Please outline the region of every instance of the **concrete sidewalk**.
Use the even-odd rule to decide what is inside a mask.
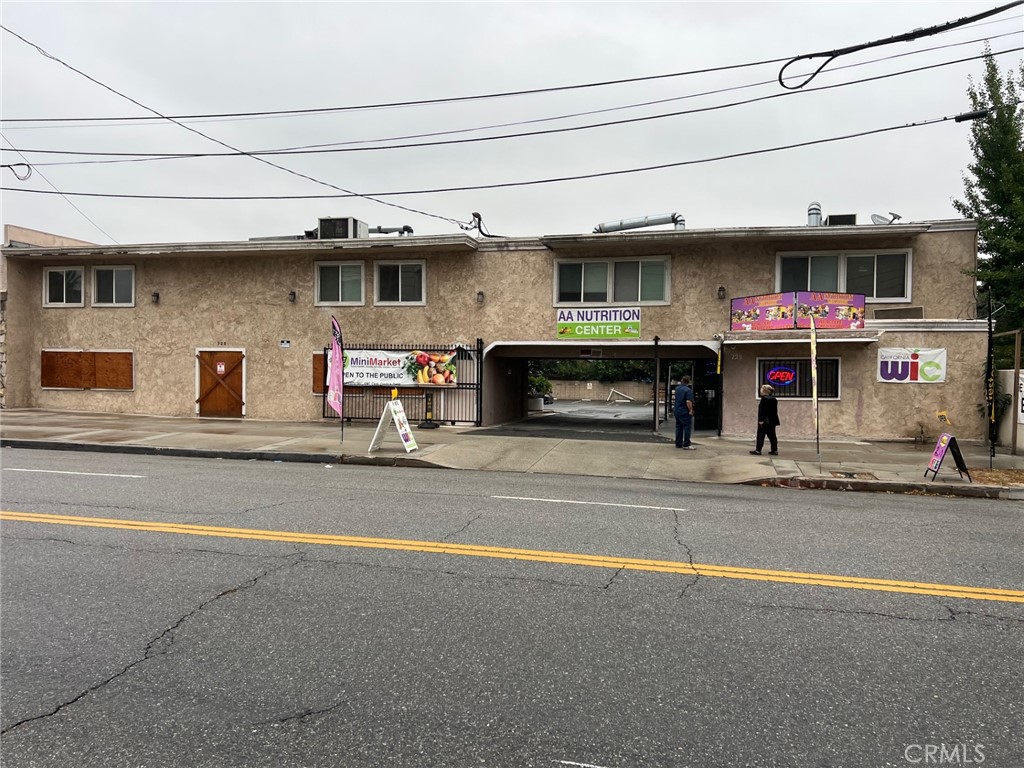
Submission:
[[[1024,486],[996,485],[961,478],[950,455],[935,480],[923,478],[934,446],[930,444],[822,441],[820,464],[813,441],[781,440],[779,457],[749,455],[752,440],[695,434],[696,451],[677,450],[667,429],[658,440],[590,439],[529,436],[529,429],[516,429],[513,434],[495,434],[493,429],[445,426],[432,430],[413,428],[419,449],[408,455],[392,426],[380,450],[368,453],[375,423],[346,423],[342,442],[339,422],[276,422],[245,419],[204,419],[16,409],[0,411],[0,445],[8,447],[75,450],[235,459],[435,467],[731,484],[741,483],[809,488],[934,493],[1023,500]],[[987,445],[961,445],[969,469],[986,469],[990,466]],[[1024,457],[998,453],[991,464],[994,468],[1024,470]]]

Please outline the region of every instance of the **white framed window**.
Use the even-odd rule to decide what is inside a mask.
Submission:
[[[134,266],[128,265],[98,266],[92,268],[92,306],[129,307],[135,306],[134,293]]]
[[[375,305],[417,305],[421,306],[426,304],[425,276],[425,261],[381,261],[375,263]]]
[[[911,249],[895,249],[882,251],[858,251],[807,253],[778,253],[776,290],[780,292],[803,291],[827,291],[862,294],[870,301],[878,303],[911,301],[912,253]]]
[[[84,296],[83,287],[84,267],[77,267],[49,267],[44,269],[43,282],[43,306],[48,307],[84,307]]]
[[[316,262],[315,287],[315,305],[350,306],[364,306],[364,263],[360,261],[344,261],[342,262]]]
[[[556,305],[596,303],[607,304],[666,304],[669,297],[668,260],[664,258],[655,259],[555,260],[555,275],[554,298]]]

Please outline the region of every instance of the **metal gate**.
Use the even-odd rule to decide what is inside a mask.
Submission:
[[[428,395],[432,402],[432,416],[434,421],[440,423],[481,425],[483,369],[483,340],[477,338],[475,347],[456,345],[456,384],[434,387],[399,387],[399,396],[410,421],[418,422],[426,419]],[[345,420],[378,420],[387,401],[391,399],[391,387],[350,386],[346,385],[343,392],[343,411]],[[452,345],[413,345],[346,343],[346,349],[397,351],[419,350],[425,353],[445,354],[452,351]],[[324,364],[324,380],[321,415],[325,418],[338,418],[338,414],[327,403],[327,366]],[[325,361],[331,349],[324,347]]]

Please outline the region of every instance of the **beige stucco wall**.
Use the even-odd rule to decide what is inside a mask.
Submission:
[[[971,302],[974,284],[959,272],[974,264],[974,229],[917,234],[873,235],[869,244],[852,236],[694,237],[595,238],[551,251],[535,239],[419,245],[416,238],[372,239],[359,247],[325,248],[323,243],[296,246],[225,244],[212,255],[195,248],[128,247],[126,255],[95,255],[95,249],[23,255],[9,248],[7,406],[191,416],[196,413],[196,349],[243,349],[246,354],[246,417],[313,421],[321,418],[321,398],[312,394],[312,356],[329,343],[330,315],[341,321],[347,345],[476,343],[498,344],[485,361],[484,423],[500,422],[526,415],[526,349],[499,343],[545,342],[528,355],[579,357],[579,347],[601,344],[557,341],[553,287],[556,259],[666,257],[670,260],[670,303],[642,308],[642,346],[631,349],[605,348],[605,358],[650,355],[654,335],[666,345],[662,358],[710,357],[714,354],[701,344],[679,347],[682,342],[706,342],[729,327],[729,301],[716,297],[720,285],[729,297],[773,292],[778,251],[914,248],[914,305],[927,302],[926,317],[949,316],[948,310]],[[945,346],[950,349],[950,385],[919,394],[910,385],[873,385],[873,346],[843,345],[843,402],[822,404],[822,429],[845,435],[893,434],[891,412],[933,415],[938,398],[956,419],[973,408],[974,395],[961,382],[962,371],[977,369],[976,349],[959,347],[970,334],[947,334],[940,337],[894,338],[885,345]],[[132,350],[135,354],[135,390],[130,392],[43,391],[39,388],[41,348]],[[426,307],[373,307],[375,260],[423,260],[426,265]],[[364,262],[366,305],[359,307],[314,307],[315,262],[349,260]],[[738,359],[725,359],[725,432],[748,432],[754,400],[753,353],[744,350]],[[137,306],[130,308],[91,308],[92,265],[134,264]],[[43,267],[86,265],[86,306],[82,308],[41,308]],[[785,402],[784,435],[810,434],[806,404]],[[917,422],[894,429],[901,435],[914,436]],[[298,301],[287,301],[293,289]]]
[[[984,402],[985,332],[886,332],[878,342],[862,344],[838,343],[818,345],[818,358],[840,357],[840,400],[819,400],[819,432],[822,436],[902,439],[933,438],[950,429],[942,425],[936,414],[946,410],[953,426],[952,431],[961,439],[983,439],[985,422],[976,405]],[[726,345],[723,357],[725,388],[723,399],[723,434],[734,435],[753,434],[756,430],[758,396],[757,359],[767,357],[809,358],[809,344],[774,345],[769,349],[760,345]],[[878,347],[916,348],[945,348],[947,352],[946,382],[939,384],[877,382]],[[813,406],[811,400],[779,400],[780,437],[814,438]]]

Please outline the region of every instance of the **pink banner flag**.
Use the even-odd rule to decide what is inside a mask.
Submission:
[[[328,375],[328,388],[327,403],[338,413],[339,417],[343,417],[344,356],[342,332],[339,323],[333,315],[331,319],[332,327],[332,338],[331,357]]]

